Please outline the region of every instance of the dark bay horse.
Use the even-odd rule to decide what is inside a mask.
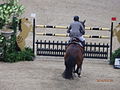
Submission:
[[[64,70],[63,77],[66,79],[73,79],[73,74],[75,73],[79,74],[78,75],[79,78],[81,73],[82,67],[82,66],[84,55],[83,53],[84,51],[83,47],[76,43],[76,41],[72,41],[72,43],[67,46],[66,52],[64,56],[65,72]],[[78,66],[77,67],[77,68],[74,67]]]

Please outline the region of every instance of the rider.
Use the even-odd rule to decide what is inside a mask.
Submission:
[[[71,39],[75,37],[78,38],[84,48],[85,44],[85,38],[83,36],[85,33],[85,29],[81,22],[79,20],[79,16],[74,16],[74,20],[73,18],[74,22],[72,23],[71,23],[67,31],[68,34],[69,32],[70,36],[70,42],[73,40]]]

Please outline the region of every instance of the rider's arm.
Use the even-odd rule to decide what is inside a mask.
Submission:
[[[70,25],[67,31],[67,33],[70,33],[71,27],[71,25]]]

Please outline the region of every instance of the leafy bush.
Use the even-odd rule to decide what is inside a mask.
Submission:
[[[23,61],[33,61],[35,55],[33,54],[32,49],[27,47],[27,49],[26,47],[24,51],[11,52],[7,52],[6,55],[6,57],[4,59],[5,62],[10,62],[10,63],[14,62]]]
[[[111,57],[110,60],[110,64],[113,65],[115,61],[115,58],[120,58],[120,49],[119,47],[116,51],[115,49],[115,52],[113,52]]]
[[[2,0],[5,2],[2,4],[0,4],[0,28],[2,29],[3,26],[7,24],[10,24],[12,22],[12,18],[13,16],[17,16],[18,17],[22,15],[24,11],[24,9],[23,5],[21,5],[19,4],[19,0]]]

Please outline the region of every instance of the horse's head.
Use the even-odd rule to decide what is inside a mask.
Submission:
[[[86,20],[82,21],[80,21],[84,28],[85,28],[85,24]]]

